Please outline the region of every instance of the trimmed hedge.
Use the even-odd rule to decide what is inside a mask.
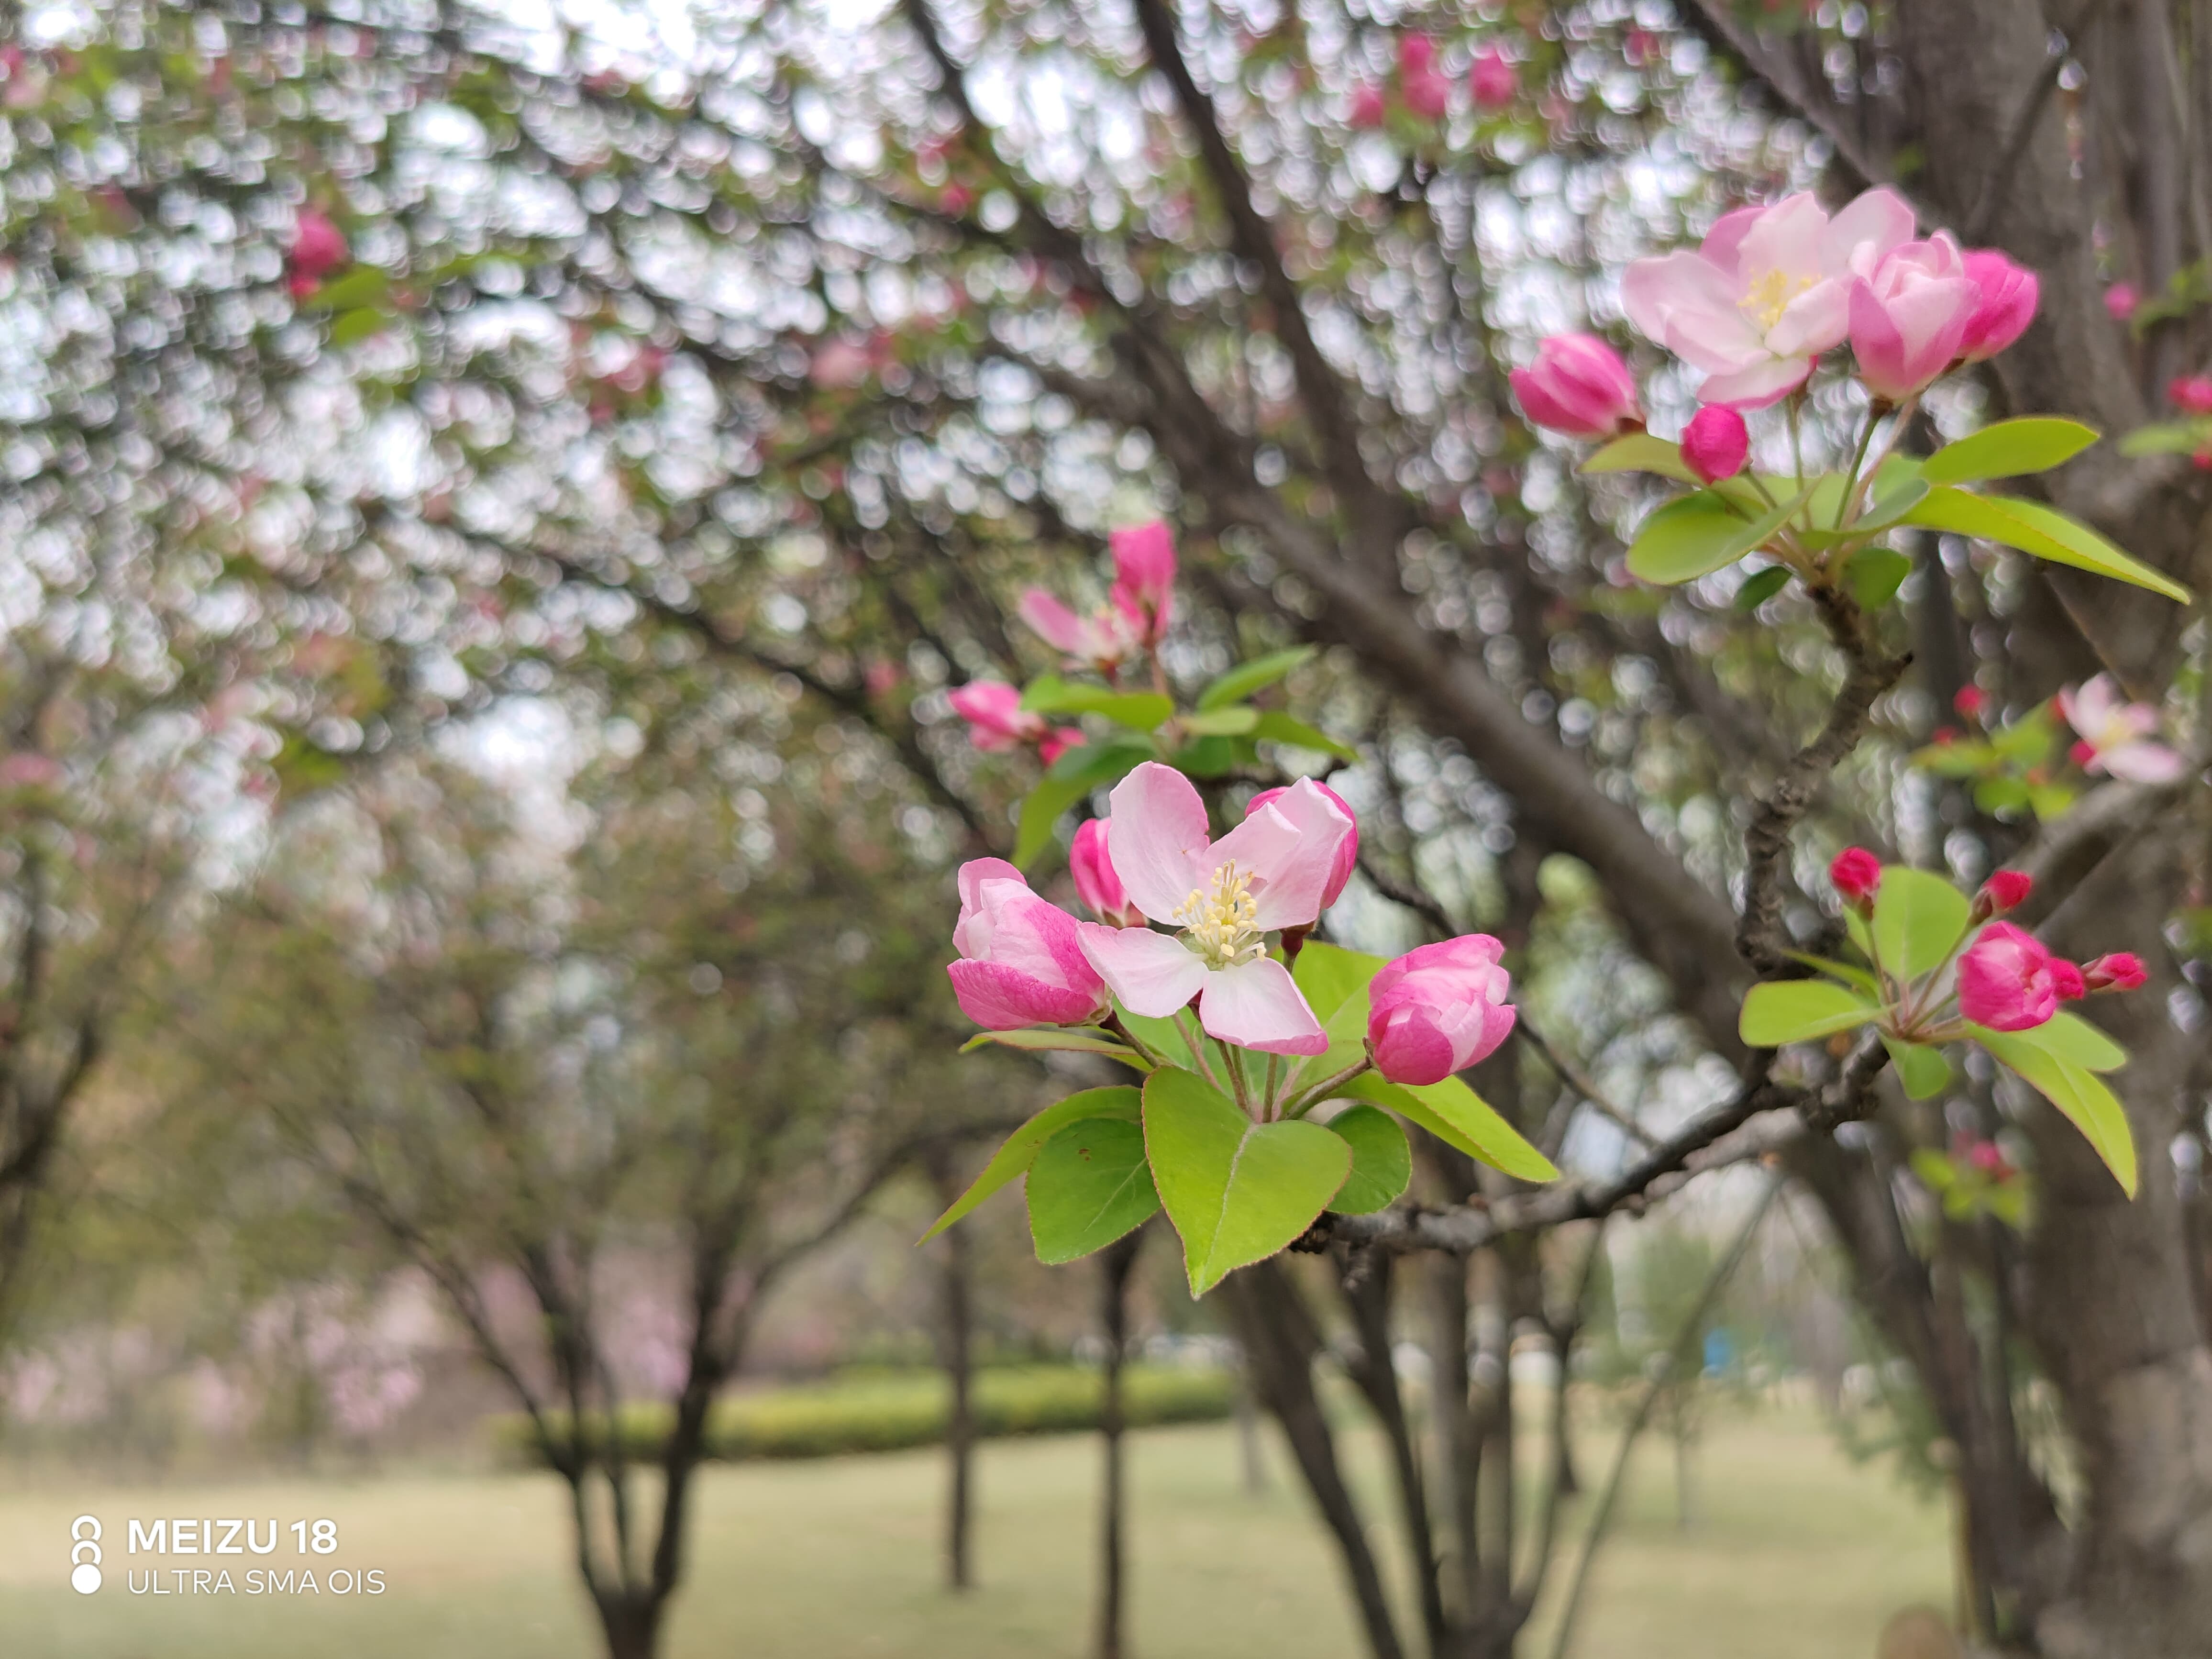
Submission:
[[[704,1455],[712,1460],[791,1459],[896,1450],[942,1443],[949,1414],[950,1385],[940,1372],[847,1373],[819,1384],[736,1394],[716,1402],[709,1413]],[[974,1377],[971,1400],[979,1436],[991,1437],[1079,1432],[1098,1427],[1103,1380],[1098,1370],[1070,1364],[984,1369]],[[1231,1372],[1216,1368],[1133,1364],[1123,1370],[1123,1413],[1131,1427],[1221,1419],[1233,1411],[1234,1383]],[[644,1462],[659,1455],[672,1413],[665,1405],[641,1404],[625,1408],[618,1419],[626,1455]],[[543,1455],[526,1417],[501,1416],[492,1422],[501,1454],[513,1460],[542,1463]],[[566,1434],[567,1419],[552,1419],[553,1434]]]

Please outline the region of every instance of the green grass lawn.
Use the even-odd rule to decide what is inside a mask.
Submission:
[[[0,1655],[70,1659],[591,1659],[594,1637],[570,1567],[563,1494],[550,1477],[518,1474],[122,1487],[39,1480],[0,1489]],[[1080,1437],[989,1444],[981,1455],[980,1590],[956,1599],[937,1588],[941,1454],[929,1450],[804,1463],[713,1468],[702,1480],[689,1583],[680,1595],[667,1659],[1081,1659],[1087,1650],[1096,1446]],[[1911,1601],[1944,1604],[1947,1573],[1942,1512],[1905,1495],[1881,1471],[1851,1468],[1808,1415],[1717,1416],[1694,1465],[1698,1526],[1676,1530],[1670,1452],[1662,1440],[1643,1446],[1579,1631],[1576,1659],[1869,1659],[1881,1620]],[[1210,1425],[1150,1431],[1134,1437],[1133,1650],[1138,1659],[1356,1659],[1361,1651],[1332,1555],[1279,1448],[1270,1446],[1271,1490],[1254,1497],[1241,1489],[1233,1429]],[[331,1517],[340,1528],[336,1555],[298,1557],[288,1528],[273,1557],[199,1560],[201,1567],[312,1565],[385,1574],[382,1595],[132,1595],[125,1516]],[[81,1511],[100,1515],[106,1529],[104,1588],[87,1597],[67,1588],[70,1523]],[[1610,1447],[1593,1431],[1579,1449],[1587,1480],[1599,1477]]]

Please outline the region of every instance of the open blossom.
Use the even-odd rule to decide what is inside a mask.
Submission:
[[[2013,924],[1999,921],[1987,925],[1960,956],[1957,972],[1960,1011],[1967,1020],[1998,1031],[2016,1031],[2042,1025],[2051,1018],[2061,999],[2062,975],[2056,970],[2057,960],[2040,941]]]
[[[1174,586],[1177,574],[1177,561],[1172,531],[1164,520],[1157,520],[1112,532],[1109,541],[1117,575],[1111,596],[1117,610],[1126,617],[1135,618],[1145,643],[1156,643],[1165,633],[1172,619]]]
[[[1518,76],[1511,64],[1498,48],[1489,46],[1474,52],[1468,75],[1469,91],[1479,110],[1495,112],[1510,106],[1519,92]]]
[[[2112,675],[2098,675],[2077,689],[2063,689],[2056,697],[2060,714],[2079,735],[2087,754],[2079,757],[2086,770],[2136,782],[2162,783],[2179,778],[2185,767],[2181,757],[2171,749],[2148,738],[2159,725],[2158,711],[2150,704],[2127,702]]]
[[[1986,361],[2011,345],[2033,321],[2039,300],[2039,281],[2034,273],[2018,265],[1995,250],[1976,249],[1964,255],[1965,273],[1979,291],[1979,301],[1970,315],[1960,342],[1960,357],[1968,363]]]
[[[1104,985],[1079,945],[1077,920],[1032,893],[1018,868],[1003,860],[982,859],[964,863],[957,874],[962,911],[952,938],[961,957],[946,969],[963,1012],[987,1030],[1005,1030],[1038,1024],[1079,1024],[1091,1023],[1109,1011]]]
[[[1747,463],[1749,441],[1747,429],[1741,415],[1733,409],[1717,404],[1703,407],[1686,426],[1680,446],[1685,464],[1704,483],[1711,484],[1738,475]]]
[[[1528,417],[1537,424],[1578,438],[1609,438],[1644,419],[1633,379],[1627,367],[1613,348],[1595,336],[1578,333],[1548,337],[1540,343],[1536,362],[1529,368],[1513,370],[1508,379]]]
[[[1320,902],[1324,909],[1336,902],[1357,866],[1359,842],[1354,812],[1340,796],[1324,784],[1314,781],[1311,787],[1334,805],[1353,826],[1339,848]],[[1247,806],[1247,817],[1286,794],[1287,789],[1277,787],[1255,794]]]
[[[978,750],[996,750],[1044,738],[1050,730],[1043,717],[1020,708],[1021,692],[1005,682],[976,680],[954,690],[948,697],[952,708],[969,725],[970,740]]]
[[[1958,243],[1946,232],[1928,239],[1904,243],[1885,253],[1850,290],[1849,316],[1850,342],[1863,382],[1878,397],[1896,404],[1917,393],[1945,374],[1960,356],[1966,326],[1981,306],[1981,289],[1968,276]]]
[[[1143,616],[1118,597],[1087,617],[1078,615],[1057,597],[1040,586],[1025,590],[1016,606],[1022,621],[1048,643],[1066,654],[1073,664],[1105,669],[1117,665],[1141,651],[1145,625]]]
[[[1131,902],[1111,862],[1104,821],[1088,818],[1078,827],[1069,854],[1071,871],[1079,899],[1101,921],[1119,927],[1143,927],[1146,920]]]
[[[1510,974],[1499,964],[1504,947],[1496,938],[1477,933],[1420,947],[1382,968],[1370,981],[1367,1045],[1376,1070],[1390,1081],[1418,1086],[1437,1082],[1491,1054],[1512,1030],[1517,1012],[1505,1001],[1510,989]]]
[[[1328,1041],[1285,967],[1267,955],[1267,933],[1309,926],[1317,918],[1340,847],[1355,828],[1350,817],[1311,781],[1301,781],[1218,841],[1211,840],[1204,803],[1189,781],[1170,767],[1150,761],[1135,767],[1110,795],[1107,848],[1130,901],[1148,920],[1181,931],[1174,936],[1143,928],[1079,924],[1083,951],[1122,1004],[1140,1016],[1168,1017],[1197,999],[1200,1023],[1208,1034],[1231,1044],[1277,1054],[1310,1055],[1325,1052]]]
[[[1634,261],[1624,275],[1621,299],[1632,323],[1647,337],[1707,374],[1699,400],[1742,409],[1765,407],[1804,384],[1818,356],[1840,343],[1850,331],[1851,288],[1887,253],[1911,240],[1912,210],[1893,191],[1878,189],[1863,193],[1832,219],[1810,192],[1800,192],[1772,205],[1737,210],[1720,219],[1698,248]]]

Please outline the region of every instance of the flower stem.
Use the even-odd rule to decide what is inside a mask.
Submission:
[[[1220,1083],[1205,1051],[1203,1035],[1183,1023],[1188,1009],[1178,1010],[1173,1019],[1179,1032],[1182,1036],[1200,1072],[1208,1081],[1218,1089]]]
[[[1271,1121],[1275,1115],[1274,1109],[1278,1103],[1278,1090],[1281,1079],[1282,1060],[1280,1054],[1270,1054],[1265,1080],[1263,1107]]]
[[[1103,1028],[1112,1032],[1127,1044],[1136,1054],[1155,1068],[1165,1063],[1164,1057],[1149,1047],[1127,1027],[1121,1018],[1120,1010],[1110,1010],[1102,1024]]]
[[[1310,1085],[1285,1103],[1280,1115],[1286,1118],[1301,1117],[1314,1106],[1328,1098],[1343,1085],[1373,1067],[1371,1060],[1364,1054],[1357,1061],[1334,1074]]]
[[[1212,1039],[1218,1050],[1223,1065],[1227,1072],[1237,1102],[1249,1117],[1252,1115],[1252,1106],[1246,1081],[1236,1056],[1225,1042],[1217,1037]]]

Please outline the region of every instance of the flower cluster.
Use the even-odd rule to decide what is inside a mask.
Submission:
[[[1397,39],[1397,91],[1400,102],[1410,115],[1430,124],[1443,120],[1449,109],[1450,82],[1437,65],[1437,43],[1431,34],[1408,32]],[[1503,51],[1494,45],[1477,48],[1472,55],[1467,77],[1469,95],[1477,111],[1493,115],[1513,106],[1520,92],[1519,75]],[[1358,129],[1382,128],[1388,118],[1390,101],[1383,88],[1365,82],[1353,90],[1350,112],[1351,125]]]
[[[1118,1010],[1149,1019],[1177,1019],[1192,1009],[1204,1036],[1226,1048],[1303,1059],[1327,1053],[1331,1042],[1284,960],[1344,888],[1357,861],[1357,820],[1340,795],[1310,779],[1255,796],[1239,825],[1215,840],[1197,788],[1173,767],[1146,762],[1112,790],[1108,818],[1083,825],[1070,857],[1077,892],[1098,921],[1081,921],[1034,894],[1014,866],[997,860],[972,860],[960,871],[962,908],[951,976],[963,1010],[987,1030],[1100,1024],[1127,1036]],[[1485,1058],[1505,1039],[1516,1020],[1498,940],[1476,934],[1419,949],[1385,966],[1371,981],[1365,1063],[1393,1083],[1431,1085]]]
[[[1171,531],[1164,521],[1114,532],[1109,540],[1117,576],[1105,604],[1086,616],[1079,615],[1049,591],[1034,586],[1024,592],[1017,608],[1024,622],[1048,643],[1066,654],[1071,667],[1092,667],[1110,678],[1128,660],[1156,647],[1173,620],[1172,592],[1178,566]]]
[[[1912,211],[1893,191],[1872,189],[1831,217],[1809,191],[1724,215],[1698,248],[1633,261],[1622,278],[1622,302],[1630,321],[1645,337],[1705,374],[1697,396],[1705,406],[1738,412],[1764,408],[1802,389],[1825,354],[1849,343],[1859,378],[1878,406],[1902,405],[1952,368],[1991,357],[2017,339],[2035,316],[2038,278],[1993,250],[1963,250],[1947,231],[1915,240]],[[1534,422],[1579,437],[1611,436],[1641,422],[1632,381],[1609,347],[1589,336],[1573,336],[1571,351],[1547,340],[1534,366],[1510,377],[1525,411]],[[1709,417],[1704,446],[1709,457],[1725,457],[1741,424]],[[1718,459],[1692,464],[1709,483],[1741,471],[1741,459],[1723,471]],[[1587,388],[1603,381],[1615,391],[1602,408],[1591,400]]]

